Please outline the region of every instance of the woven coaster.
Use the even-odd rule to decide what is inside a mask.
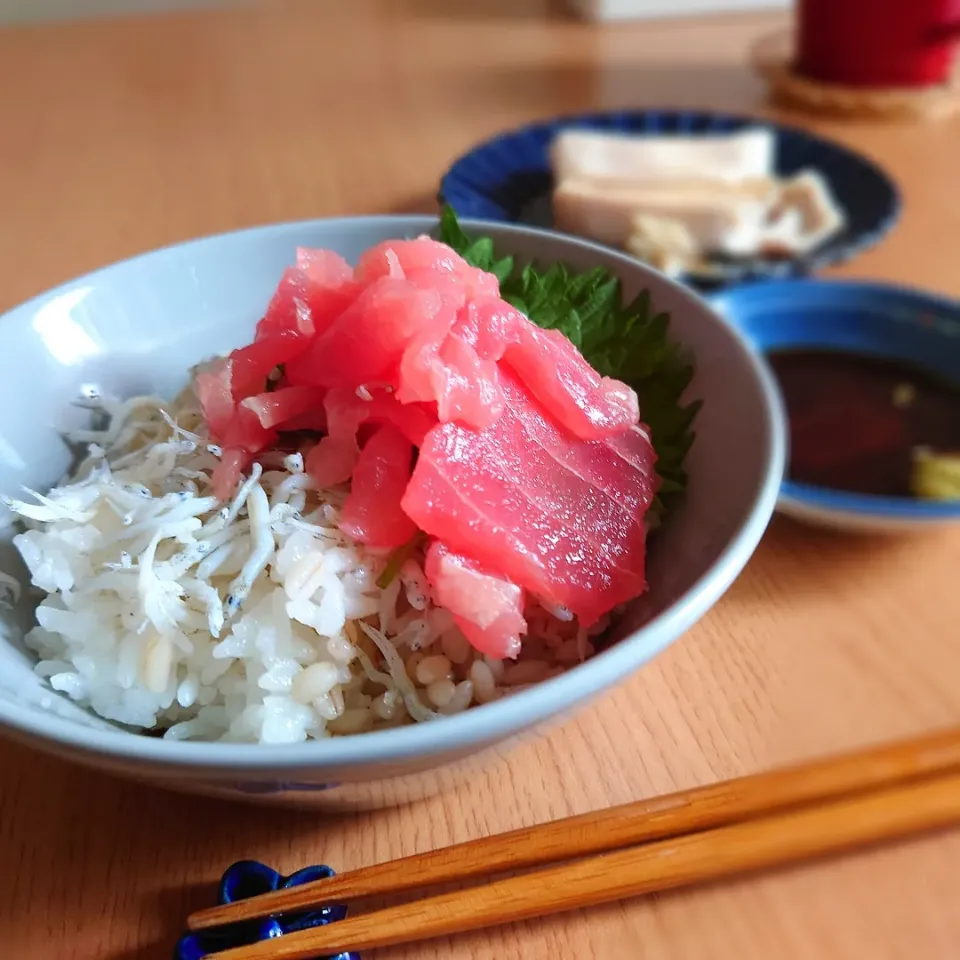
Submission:
[[[960,69],[956,70],[948,83],[934,86],[901,88],[866,88],[827,84],[803,77],[795,72],[792,61],[792,43],[789,34],[779,33],[761,39],[751,50],[750,60],[754,70],[766,80],[773,98],[787,104],[812,111],[864,118],[918,121],[936,121],[960,112]]]

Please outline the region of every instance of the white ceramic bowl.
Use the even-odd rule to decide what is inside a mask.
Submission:
[[[468,772],[475,756],[565,715],[632,673],[696,622],[731,584],[755,549],[774,508],[785,457],[783,417],[772,381],[742,338],[696,295],[633,260],[585,242],[526,228],[467,222],[467,229],[490,234],[502,250],[543,262],[565,261],[578,269],[603,265],[620,275],[628,296],[649,287],[656,309],[670,311],[672,335],[692,350],[698,369],[687,395],[704,399],[689,460],[690,494],[650,544],[648,595],[631,607],[608,650],[561,676],[510,697],[441,721],[284,747],[164,741],[114,729],[53,692],[37,678],[19,640],[33,613],[26,600],[8,616],[0,640],[0,730],[22,742],[68,759],[168,787],[200,793],[335,807],[398,803],[432,792],[450,780],[451,766]],[[430,231],[435,221],[424,217],[368,217],[281,224],[203,239],[143,255],[88,275],[30,301],[0,318],[0,490],[14,494],[22,484],[41,490],[57,482],[70,462],[60,431],[80,424],[81,413],[70,406],[84,383],[121,395],[144,392],[172,395],[185,383],[188,365],[246,342],[297,245],[334,248],[350,260],[378,241]],[[1,530],[0,569],[22,576],[23,570],[9,541],[15,530]]]

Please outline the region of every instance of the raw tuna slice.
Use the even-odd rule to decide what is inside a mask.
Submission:
[[[211,436],[214,440],[221,439],[235,411],[235,403],[232,396],[231,379],[232,368],[227,357],[218,357],[194,377],[194,389],[199,400],[205,421],[209,428]]]
[[[617,434],[636,424],[639,418],[638,400],[634,391],[622,382],[600,376],[586,361],[569,339],[559,331],[539,329],[523,317],[524,322],[518,324],[519,340],[505,351],[504,360],[546,410],[578,438],[590,439]]]
[[[305,272],[295,266],[286,269],[268,306],[266,312],[257,325],[255,336],[256,340],[268,339],[286,333],[293,333],[311,338],[316,331],[308,301],[308,294],[311,284]]]
[[[516,377],[502,370],[500,379],[506,402],[504,413],[490,428],[480,432],[452,423],[437,424],[426,436],[402,504],[406,512],[426,533],[442,538],[452,551],[464,554],[548,602],[569,607],[587,626],[617,605],[644,592],[645,529],[643,518],[656,490],[655,455],[647,433],[638,426],[614,438],[586,441],[572,436],[544,412]]]
[[[491,424],[502,414],[503,398],[499,385],[497,367],[492,360],[481,358],[467,341],[451,333],[440,342],[428,341],[413,344],[404,354],[400,369],[400,384],[396,395],[402,403],[435,400],[439,419],[443,422],[453,421],[481,430]]]
[[[498,297],[476,299],[467,304],[459,313],[452,331],[474,347],[479,357],[496,361],[501,359],[508,346],[516,340],[517,317],[524,319],[513,306]]]
[[[363,384],[395,383],[401,358],[408,344],[414,339],[442,337],[455,320],[455,312],[446,308],[439,293],[433,290],[423,290],[403,278],[384,276],[371,283],[350,306],[322,333],[317,335],[306,352],[285,367],[291,383],[330,387],[356,387]]]
[[[352,474],[351,489],[343,508],[340,527],[357,541],[376,547],[396,547],[410,540],[416,532],[416,526],[401,509],[400,502],[410,477],[413,452],[413,445],[396,427],[385,423],[370,437],[359,456]]]
[[[225,442],[225,438],[239,403],[264,392],[269,375],[279,365],[284,364],[304,350],[308,342],[304,337],[289,332],[258,341],[233,351],[227,358],[219,358],[195,377],[195,388],[212,437],[219,442]]]
[[[481,652],[499,659],[515,657],[520,652],[521,638],[527,629],[523,613],[524,594],[521,588],[504,578],[484,570],[473,560],[453,552],[438,539],[431,544],[425,560],[425,572],[430,583],[434,601],[454,614],[455,621],[472,645]]]
[[[235,402],[262,392],[265,388],[268,376],[279,366],[287,363],[307,350],[310,341],[305,337],[288,331],[271,337],[258,340],[251,344],[233,351],[230,355],[232,394]]]
[[[305,273],[311,282],[317,287],[327,289],[336,289],[354,279],[354,271],[343,257],[332,250],[298,247],[296,253],[296,266]]]
[[[332,251],[301,248],[297,250],[297,266],[289,268],[285,271],[264,316],[257,325],[256,336],[258,340],[285,332],[292,332],[311,337],[325,330],[358,296],[363,287],[353,280],[353,271],[342,257]]]
[[[399,271],[403,276],[410,276],[413,271],[428,269],[452,274],[462,281],[467,296],[471,298],[482,296],[499,297],[499,285],[495,276],[470,265],[448,246],[425,236],[412,240],[392,240],[386,241],[366,251],[359,260],[355,273],[358,281],[366,283],[383,276],[397,276]]]
[[[354,389],[336,388],[328,392],[324,401],[328,433],[307,455],[306,470],[319,487],[331,486],[344,482],[349,478],[360,452],[358,436],[361,426],[367,423],[389,423],[395,426],[405,438],[417,447],[421,444],[426,434],[436,422],[436,417],[423,403],[401,405],[394,394],[381,390],[367,393],[370,399],[361,398]]]
[[[239,404],[239,409],[250,411],[264,429],[285,428],[290,421],[317,408],[322,408],[324,400],[324,392],[317,388],[306,386],[291,386],[269,392],[265,392],[245,399]]]
[[[453,332],[473,345],[479,356],[502,362],[514,372],[550,415],[577,437],[591,439],[618,433],[636,424],[640,415],[635,392],[619,381],[600,376],[587,362],[568,338],[558,331],[543,330],[535,325],[518,311],[498,298],[473,301],[459,314]]]

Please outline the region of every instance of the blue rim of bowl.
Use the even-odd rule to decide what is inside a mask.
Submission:
[[[925,523],[960,519],[960,501],[934,501],[857,493],[795,481],[785,477],[780,490],[779,502],[787,507],[794,506],[836,516],[846,515],[863,520],[911,521]],[[831,288],[849,294],[862,291],[874,294],[882,291],[911,301],[921,310],[926,307],[936,312],[941,321],[954,324],[960,329],[960,301],[946,296],[903,284],[851,279],[814,280],[823,289]],[[725,312],[722,308],[726,299],[752,295],[755,290],[761,292],[772,285],[759,281],[742,286],[735,291],[725,290],[707,298],[729,324],[738,326],[735,312]],[[761,343],[746,333],[747,340],[764,359],[772,349],[789,349],[791,345],[787,340]],[[822,346],[830,347],[830,343],[822,342]],[[811,346],[810,342],[804,341],[804,346]]]
[[[699,110],[640,109],[591,112],[561,116],[516,127],[476,144],[455,160],[441,178],[438,194],[440,203],[449,203],[460,216],[518,223],[523,190],[507,199],[495,195],[510,174],[536,178],[541,186],[549,183],[548,144],[558,130],[570,127],[585,127],[602,130],[664,132],[726,132],[752,127],[766,127],[802,146],[805,153],[824,149],[834,160],[858,166],[857,179],[861,187],[868,177],[877,194],[873,221],[852,233],[848,228],[805,256],[786,259],[760,259],[743,264],[724,264],[724,276],[693,275],[683,278],[686,283],[709,290],[752,280],[800,276],[843,262],[879,242],[898,220],[903,205],[899,189],[876,161],[840,143],[764,117]],[[835,196],[843,204],[842,192],[831,182]],[[816,167],[815,155],[808,164]]]
[[[908,498],[875,496],[825,488],[786,479],[781,486],[780,500],[787,504],[793,504],[831,514],[855,515],[863,519],[906,520],[934,522],[943,520],[960,519],[960,503],[913,500]]]
[[[644,626],[646,643],[623,640],[568,672],[490,704],[477,706],[440,722],[419,724],[347,737],[276,746],[237,743],[170,741],[109,728],[83,727],[72,721],[0,698],[0,727],[4,733],[29,745],[42,745],[62,755],[100,757],[109,765],[123,761],[146,762],[175,776],[178,769],[191,776],[204,770],[209,779],[233,786],[237,766],[245,772],[296,780],[306,766],[347,771],[414,760],[447,762],[563,715],[554,705],[565,698],[580,707],[646,664],[690,628],[716,603],[739,575],[754,552],[772,517],[786,464],[786,430],[782,401],[771,371],[740,330],[727,324],[763,395],[767,464],[753,492],[752,506],[722,552],[690,588]],[[26,309],[35,310],[45,302],[89,283],[120,265],[140,263],[151,257],[217,240],[234,242],[252,234],[301,236],[313,226],[347,228],[360,222],[396,222],[398,231],[429,232],[437,227],[437,217],[418,215],[389,215],[320,219],[270,224],[199,238],[148,251],[77,278],[26,301],[0,317]],[[477,232],[494,227],[530,237],[558,238],[556,233],[519,224],[463,220],[464,229]],[[621,259],[625,268],[636,269],[636,260],[580,238],[562,236],[563,242],[573,248]],[[660,280],[695,305],[710,307],[693,290],[663,276]]]

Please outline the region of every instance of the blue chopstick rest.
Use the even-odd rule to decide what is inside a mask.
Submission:
[[[208,954],[281,936],[287,933],[328,924],[343,919],[347,912],[347,906],[335,904],[314,911],[259,919],[212,929],[186,933],[177,941],[172,960],[198,960]],[[286,877],[259,861],[246,860],[233,863],[222,876],[218,896],[218,904],[223,905],[275,890],[286,888],[334,876],[334,871],[326,865],[309,866]],[[359,953],[345,952],[322,960],[360,960]]]

